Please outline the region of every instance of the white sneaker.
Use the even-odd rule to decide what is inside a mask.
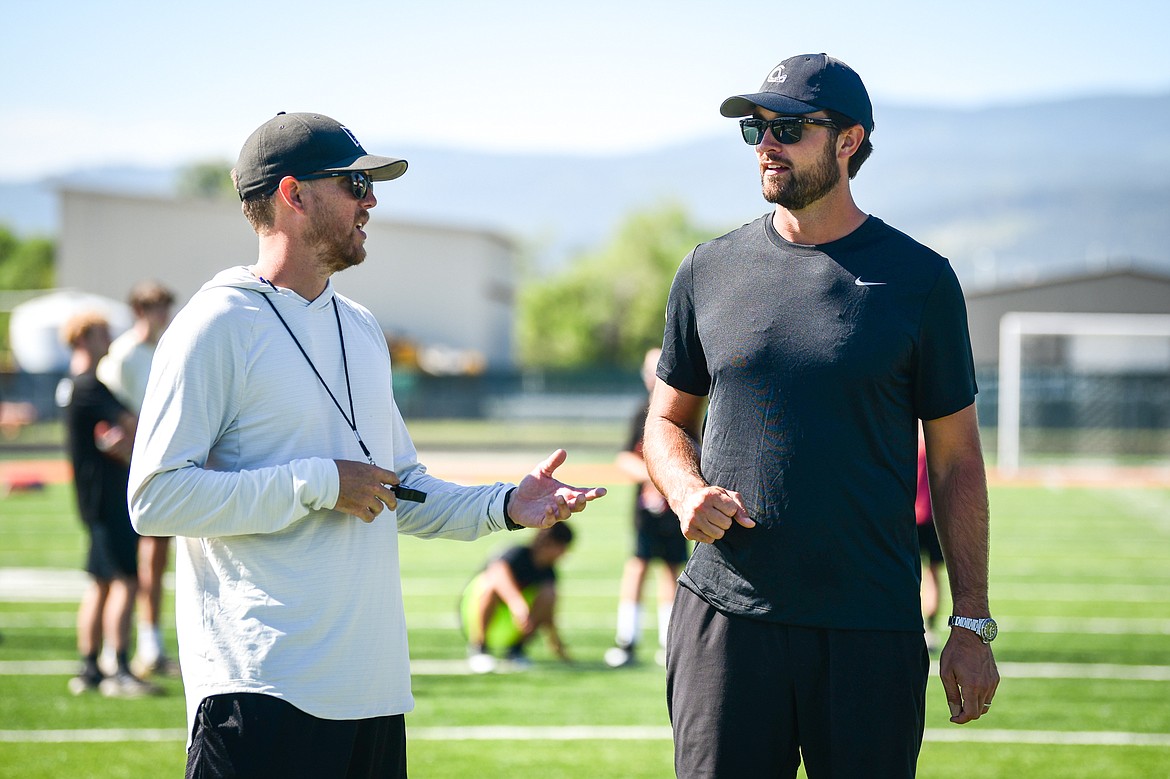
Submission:
[[[483,653],[476,653],[469,656],[468,660],[468,664],[471,671],[476,674],[485,674],[493,672],[496,668],[497,664],[496,658],[489,654]]]
[[[101,681],[99,687],[101,694],[106,697],[115,698],[136,698],[162,694],[162,689],[154,684],[140,679],[128,671],[120,670],[112,676],[106,678]]]
[[[619,646],[615,646],[606,650],[604,657],[605,664],[612,668],[620,668],[634,663],[634,656],[631,650]]]

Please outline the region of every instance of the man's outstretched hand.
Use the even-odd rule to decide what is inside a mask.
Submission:
[[[507,511],[508,517],[517,524],[533,528],[544,528],[566,519],[585,508],[587,503],[606,494],[604,487],[582,488],[569,486],[554,478],[553,472],[568,459],[565,450],[559,448],[521,480],[508,502]]]

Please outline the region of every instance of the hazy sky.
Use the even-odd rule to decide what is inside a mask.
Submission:
[[[972,107],[1108,93],[1170,92],[1170,1],[1121,0],[1087,5],[1062,0],[959,2],[951,0],[872,0],[840,3],[712,0],[463,1],[202,0],[198,3],[4,0],[1,10],[0,180],[23,180],[82,166],[130,163],[150,165],[235,158],[244,138],[278,110],[323,112],[347,124],[373,153],[394,154],[394,142],[479,149],[600,153],[643,149],[729,130],[716,108],[727,95],[755,90],[773,65],[791,54],[826,51],[858,69],[870,91],[880,127],[882,104]],[[1058,127],[1053,132],[1083,132],[1084,128]]]

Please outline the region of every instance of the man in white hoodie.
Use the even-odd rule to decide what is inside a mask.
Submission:
[[[504,528],[546,527],[567,518],[606,490],[569,487],[552,476],[567,455],[560,449],[516,484],[466,487],[436,479],[422,466],[392,395],[390,357],[382,330],[366,308],[334,292],[331,274],[362,262],[368,211],[376,205],[372,181],[389,181],[405,173],[407,161],[367,154],[348,129],[324,115],[280,114],[257,129],[245,143],[233,174],[245,215],[259,235],[259,257],[253,265],[225,270],[203,287],[177,315],[157,348],[132,461],[129,495],[133,525],[141,534],[177,536],[176,614],[190,730],[188,776],[220,775],[306,777],[406,776],[404,714],[413,708],[396,534],[469,540]]]

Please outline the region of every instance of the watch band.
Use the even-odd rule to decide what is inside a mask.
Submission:
[[[960,627],[976,633],[984,644],[989,644],[995,639],[998,633],[998,626],[993,618],[972,618],[953,615],[948,618],[948,627]]]

